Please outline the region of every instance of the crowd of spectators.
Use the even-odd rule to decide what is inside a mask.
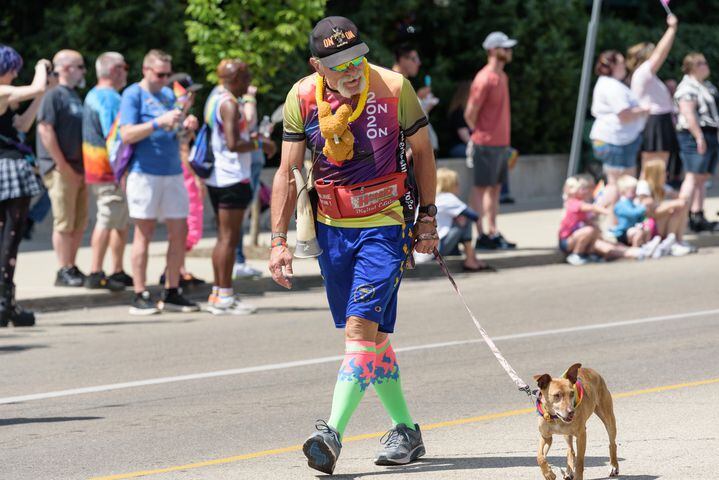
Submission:
[[[214,277],[207,309],[215,314],[248,314],[255,310],[233,294],[232,279],[262,274],[248,265],[243,252],[242,232],[246,209],[257,197],[260,173],[267,155],[275,155],[276,147],[265,133],[259,137],[256,98],[248,65],[237,59],[224,59],[217,67],[218,82],[207,99],[202,115],[215,161],[211,175],[201,179],[189,164],[190,148],[201,122],[189,112],[200,88],[187,74],[173,72],[171,55],[153,48],[143,59],[141,80],[126,87],[130,67],[119,52],[104,52],[95,61],[97,81],[82,100],[77,91],[85,87],[86,66],[80,52],[65,49],[36,64],[34,81],[28,86],[11,86],[22,66],[22,57],[8,45],[0,47],[0,317],[2,324],[32,325],[35,316],[16,305],[13,278],[18,245],[51,208],[53,216],[52,244],[58,261],[55,286],[135,290],[129,313],[143,315],[167,311],[197,311],[200,306],[183,295],[182,287],[204,283],[185,269],[185,255],[202,238],[204,197],[208,196],[217,220],[217,241],[212,254]],[[718,226],[705,218],[703,206],[707,185],[719,159],[719,91],[707,80],[710,70],[702,53],[689,53],[683,61],[684,78],[677,84],[656,77],[672,47],[678,27],[676,16],[668,15],[666,31],[656,46],[646,41],[628,48],[626,57],[614,49],[598,55],[591,112],[595,119],[590,136],[595,158],[603,163],[603,179],[582,175],[567,178],[563,192],[565,211],[559,230],[559,247],[571,265],[624,257],[643,259],[692,253],[697,249],[684,241],[684,230],[713,231]],[[518,155],[511,145],[510,91],[505,66],[511,62],[517,41],[500,32],[491,32],[482,43],[488,61],[471,81],[459,82],[448,108],[451,135],[447,150],[452,157],[465,158],[473,183],[469,199],[460,198],[458,174],[446,168],[437,169],[437,221],[442,255],[464,254],[463,269],[473,272],[492,269],[475,255],[477,250],[507,250],[517,247],[500,233],[497,223],[500,203],[509,203],[508,174]],[[147,279],[148,249],[159,221],[166,225],[167,253],[160,298],[152,298]],[[396,48],[393,69],[411,80],[419,74],[421,62],[416,48],[403,44]],[[92,258],[86,274],[77,266],[77,253],[87,227],[89,193],[95,200],[97,214],[91,236]],[[108,153],[108,140],[117,134],[132,152],[129,168],[118,176]],[[426,115],[438,104],[428,74],[417,94]],[[686,174],[677,191],[668,184],[668,168],[680,160]],[[23,139],[37,118],[36,158]],[[130,275],[123,270],[124,250],[133,224]],[[111,259],[108,274],[103,270],[108,249]],[[437,135],[431,130],[432,147],[438,148]],[[18,108],[25,101],[31,102],[23,111]]]
[[[274,155],[276,148],[271,139],[258,140],[255,98],[248,67],[239,60],[224,60],[218,67],[219,85],[211,93],[204,110],[205,121],[211,123],[212,136],[211,147],[217,163],[210,178],[201,179],[189,165],[189,150],[200,122],[190,111],[199,88],[186,73],[173,73],[171,56],[161,50],[151,49],[143,59],[141,80],[126,87],[130,67],[119,52],[106,52],[98,56],[95,63],[97,82],[87,93],[83,102],[77,91],[85,87],[86,64],[80,52],[61,49],[52,59],[38,62],[31,86],[12,86],[22,66],[22,57],[12,47],[0,45],[0,223],[1,239],[0,318],[2,325],[33,326],[34,314],[19,307],[15,301],[14,271],[20,239],[32,233],[32,228],[51,208],[53,217],[52,245],[59,263],[54,285],[118,291],[131,287],[135,293],[130,306],[130,314],[145,315],[166,311],[195,312],[200,307],[184,295],[181,287],[205,282],[185,270],[185,255],[203,236],[203,201],[206,190],[217,217],[219,233],[213,259],[215,272],[209,310],[214,314],[248,314],[255,310],[239,301],[231,287],[233,268],[237,276],[260,274],[246,267],[243,259],[235,265],[235,254],[243,255],[239,240],[246,208],[252,200],[265,154]],[[167,242],[166,266],[160,280],[162,297],[153,299],[147,280],[148,249],[159,222],[164,222]],[[87,275],[77,266],[77,253],[87,227],[90,192],[95,201],[97,214],[91,236],[92,257]],[[111,160],[110,139],[117,138],[132,153],[126,170],[119,172]],[[130,223],[134,224],[131,251],[131,275],[122,270]],[[37,118],[36,155],[23,140]],[[110,273],[103,269],[108,248],[111,253]],[[29,206],[33,197],[39,197],[32,211]],[[18,110],[24,101],[33,101],[23,110]]]
[[[578,265],[621,255],[641,259],[688,255],[698,249],[683,240],[686,227],[695,232],[715,231],[717,224],[706,219],[703,208],[708,180],[716,170],[719,157],[718,139],[719,115],[717,109],[719,92],[708,80],[709,66],[700,52],[686,54],[682,67],[684,77],[671,95],[671,86],[656,77],[671,49],[678,30],[678,19],[670,14],[667,18],[667,30],[657,44],[642,42],[628,48],[626,57],[617,50],[604,51],[599,56],[594,69],[598,79],[594,89],[591,110],[595,120],[590,134],[595,158],[602,162],[606,181],[594,188],[593,179],[581,176],[568,178],[564,188],[565,210],[559,233],[559,248],[567,254],[567,263]],[[685,173],[679,189],[675,190],[667,183],[670,158],[678,155]],[[607,242],[615,246],[608,250]]]

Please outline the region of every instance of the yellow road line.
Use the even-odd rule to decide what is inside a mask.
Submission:
[[[293,445],[287,447],[260,451],[246,454],[164,468],[98,477],[94,477],[89,480],[120,480],[207,467],[219,465],[257,458],[282,454],[292,452],[301,451],[303,445]],[[527,414],[536,411],[532,408],[526,408],[466,418],[428,424],[421,426],[424,431],[486,421]],[[701,386],[719,383],[719,378],[703,380],[630,391],[612,395],[616,399],[631,397],[641,395]],[[385,432],[372,433],[357,435],[345,438],[342,443],[352,442],[381,437]]]

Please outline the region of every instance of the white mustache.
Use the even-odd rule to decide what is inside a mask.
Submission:
[[[348,98],[352,96],[352,92],[349,91],[345,86],[346,83],[354,81],[358,79],[360,80],[360,90],[364,89],[366,80],[362,72],[357,72],[357,74],[350,76],[343,77],[337,81],[337,89],[340,93],[344,97]]]

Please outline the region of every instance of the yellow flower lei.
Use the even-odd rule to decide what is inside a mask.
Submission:
[[[357,106],[349,118],[347,123],[350,123],[358,119],[362,113],[366,104],[369,90],[369,84],[370,68],[366,59],[363,60],[364,65],[363,74],[366,80],[366,84],[365,87],[361,93]],[[324,77],[318,74],[318,81],[316,87],[316,102],[318,106],[324,99]]]

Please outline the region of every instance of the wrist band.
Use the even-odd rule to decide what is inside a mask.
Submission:
[[[154,130],[158,130],[160,127],[158,122],[157,119],[153,119],[152,124],[153,131]]]
[[[271,240],[273,240],[276,238],[282,238],[286,240],[287,240],[287,234],[282,232],[273,232],[271,235]]]
[[[281,237],[276,237],[278,238],[273,239],[271,243],[271,248],[273,248],[281,246],[286,247],[287,243],[286,239]]]

